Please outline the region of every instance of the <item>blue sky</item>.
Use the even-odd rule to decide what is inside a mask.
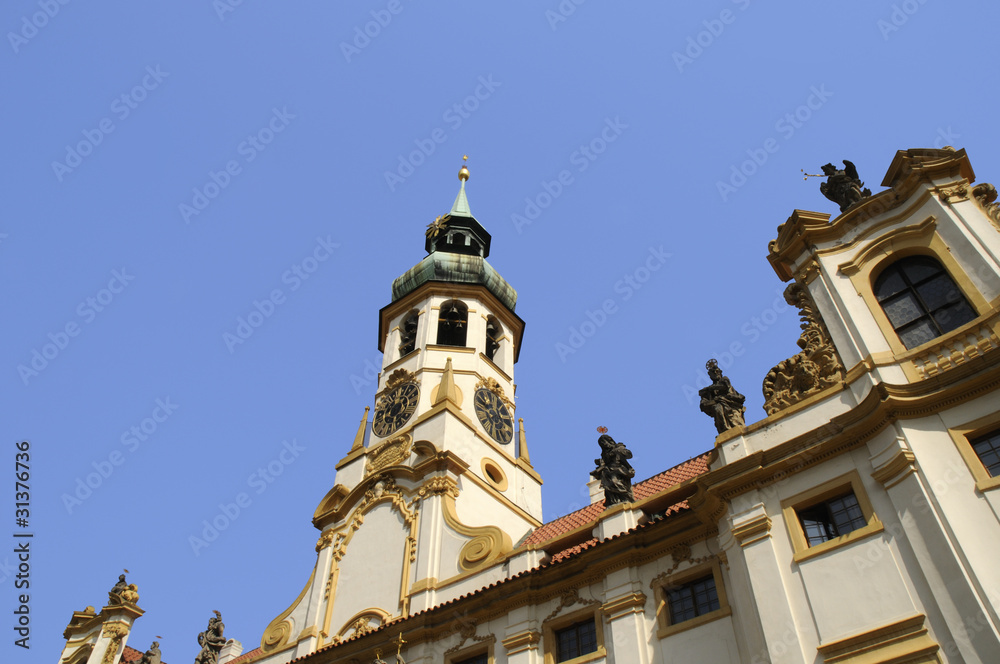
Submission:
[[[0,555],[4,658],[52,662],[72,611],[101,605],[123,567],[130,570],[145,610],[128,643],[143,651],[158,634],[167,662],[191,661],[212,609],[223,611],[227,635],[255,648],[267,623],[291,603],[311,573],[316,536],[310,520],[374,395],[378,310],[389,302],[391,281],[422,259],[424,226],[452,206],[462,154],[469,154],[471,210],[493,236],[491,263],[519,292],[517,313],[528,323],[515,379],[533,464],[542,476],[546,520],[582,506],[600,425],[633,450],[637,478],[645,478],[713,447],[715,429],[691,396],[709,358],[717,357],[736,388],[747,395],[748,422],[763,418],[761,382],[771,366],[797,352],[798,319],[779,298],[784,287],[766,262],[767,242],[794,208],[837,211],[799,171],[850,158],[874,192],[898,148],[965,146],[981,181],[1000,179],[996,122],[997,5],[985,2],[768,3],[752,0],[697,3],[510,2],[486,7],[467,2],[268,3],[230,0],[154,3],[10,0],[1,11],[5,134],[0,251],[5,319],[0,368],[7,467],[13,468],[16,441],[30,441],[31,651],[15,648],[10,637],[16,594],[9,553]],[[242,492],[251,500],[209,546],[194,551],[190,539]],[[98,487],[74,503],[79,481],[104,469]],[[236,344],[229,336],[257,310],[251,335]],[[15,533],[9,471],[4,539]]]

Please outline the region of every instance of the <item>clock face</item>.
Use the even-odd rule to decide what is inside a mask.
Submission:
[[[412,415],[416,409],[419,395],[419,386],[415,383],[406,383],[396,387],[382,397],[376,406],[373,419],[372,428],[373,433],[380,437],[386,437],[400,428]]]
[[[476,413],[480,422],[488,434],[496,441],[505,444],[510,443],[513,436],[513,421],[509,410],[497,394],[488,389],[480,389],[475,392],[474,404]]]

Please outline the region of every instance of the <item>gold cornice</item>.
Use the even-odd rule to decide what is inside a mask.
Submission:
[[[536,630],[529,629],[514,634],[503,639],[501,643],[509,656],[528,650],[536,650],[541,640],[541,633]]]
[[[631,614],[643,613],[648,596],[641,592],[633,592],[608,601],[602,604],[601,608],[609,621],[613,621]]]
[[[883,485],[887,489],[901,481],[916,470],[915,456],[913,452],[907,449],[899,449],[891,459],[871,473],[872,477]]]
[[[756,517],[746,521],[732,528],[732,533],[739,543],[741,547],[745,547],[757,541],[770,537],[770,532],[772,524],[771,520],[767,515],[762,513]]]
[[[862,633],[818,646],[817,650],[826,664],[876,664],[880,662],[936,662],[940,661],[936,654],[939,650],[939,646],[930,636],[924,624],[926,618],[922,613]]]
[[[418,356],[422,349],[418,347],[412,351],[394,361],[385,367],[383,369],[380,374],[393,370],[405,362]]]

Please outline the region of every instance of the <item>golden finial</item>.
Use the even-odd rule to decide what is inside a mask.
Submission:
[[[465,181],[469,180],[469,171],[465,163],[468,159],[468,155],[463,155],[463,164],[459,172],[458,176],[460,180]]]
[[[392,643],[397,645],[397,657],[401,652],[402,646],[408,642],[404,640],[400,632],[395,640],[389,641]]]

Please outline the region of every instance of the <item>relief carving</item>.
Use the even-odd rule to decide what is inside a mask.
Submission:
[[[1000,203],[996,202],[998,194],[996,189],[992,184],[986,183],[981,183],[972,189],[973,196],[994,224],[1000,231]]]
[[[768,415],[776,413],[813,394],[842,382],[845,373],[844,368],[812,300],[805,288],[796,282],[789,285],[784,294],[787,302],[800,309],[801,327],[803,331],[797,342],[802,351],[774,367],[767,375],[762,385],[765,400],[764,409]]]

